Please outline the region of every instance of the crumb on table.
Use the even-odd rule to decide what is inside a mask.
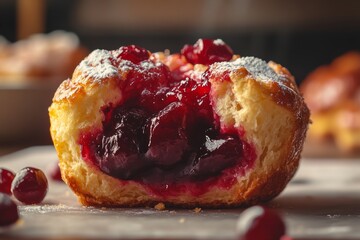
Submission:
[[[203,210],[200,208],[196,207],[194,210],[195,213],[199,213]]]
[[[160,211],[161,211],[166,209],[165,204],[161,202],[157,204],[153,207],[157,210]]]

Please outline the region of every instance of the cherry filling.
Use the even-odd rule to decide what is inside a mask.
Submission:
[[[232,59],[233,53],[232,49],[221,40],[219,39],[215,40],[207,39],[200,39],[193,45],[185,45],[181,51],[182,54],[186,57],[187,61],[193,64],[198,64],[198,63],[207,65],[211,64],[215,62],[228,61]]]
[[[189,72],[185,72],[173,74],[166,65],[150,60],[146,50],[135,46],[128,46],[120,49],[117,53],[120,64],[127,64],[129,71],[125,83],[122,87],[123,95],[123,101],[117,106],[109,105],[102,108],[104,119],[102,129],[83,133],[80,139],[83,158],[95,165],[108,175],[125,180],[133,180],[143,184],[156,194],[165,195],[175,195],[185,188],[195,195],[204,193],[208,187],[214,184],[228,188],[232,186],[240,169],[244,169],[252,164],[255,155],[249,144],[242,142],[234,131],[227,133],[220,133],[219,125],[214,116],[209,96],[210,84],[205,74],[191,78]],[[224,45],[213,45],[211,54],[221,53],[218,59],[222,59]]]

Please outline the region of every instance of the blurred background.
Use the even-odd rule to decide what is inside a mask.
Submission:
[[[257,56],[267,61],[273,60],[287,67],[300,85],[308,74],[321,65],[328,64],[337,57],[351,50],[360,51],[360,0],[314,0],[308,1],[294,0],[173,0],[30,0],[0,0],[0,36],[0,58],[3,47],[28,37],[35,33],[49,33],[60,29],[76,34],[79,40],[78,51],[72,58],[77,60],[87,52],[97,48],[114,49],[126,44],[137,44],[154,52],[168,49],[172,52],[178,52],[185,43],[194,43],[199,38],[222,38],[237,54]],[[38,144],[51,144],[48,129],[47,110],[57,85],[49,85],[49,80],[24,85],[24,81],[15,81],[22,84],[12,85],[7,77],[2,78],[7,79],[0,89],[0,145],[3,149]],[[58,73],[60,81],[70,76],[72,69],[70,65],[71,70],[66,73]],[[57,76],[44,75],[38,78],[57,78]],[[53,54],[50,58],[56,58],[58,54]],[[28,57],[34,61],[35,57]]]

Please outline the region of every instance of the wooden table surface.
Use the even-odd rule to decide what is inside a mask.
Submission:
[[[236,235],[235,227],[239,215],[244,209],[229,209],[209,210],[203,209],[200,213],[196,213],[191,209],[168,209],[164,211],[158,211],[152,208],[118,209],[109,209],[84,207],[79,204],[73,194],[65,184],[50,181],[48,195],[42,204],[29,206],[19,205],[21,221],[9,228],[0,229],[0,239],[7,239],[168,239],[219,239],[226,240],[235,239]],[[360,239],[360,161],[350,161],[335,159],[303,159],[299,170],[295,177],[282,194],[266,205],[279,211],[284,217],[289,235],[295,239]],[[58,159],[52,146],[32,147],[0,158],[0,166],[16,171],[26,166],[32,166],[40,168],[47,172]]]

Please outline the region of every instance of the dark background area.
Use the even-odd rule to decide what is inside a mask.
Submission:
[[[360,50],[360,14],[354,14],[354,9],[360,10],[360,1],[306,1],[314,4],[315,9],[310,18],[306,12],[307,8],[301,8],[305,1],[290,1],[291,5],[286,1],[277,0],[273,1],[239,1],[235,4],[240,10],[242,6],[250,3],[256,6],[247,12],[243,10],[238,15],[247,14],[258,21],[250,21],[246,24],[234,24],[234,20],[222,20],[225,16],[223,5],[234,4],[234,1],[200,1],[203,6],[196,4],[197,8],[202,9],[213,6],[207,19],[195,17],[192,25],[191,19],[182,24],[182,19],[175,21],[175,26],[163,24],[155,21],[153,25],[146,18],[141,24],[141,13],[129,13],[129,26],[124,15],[118,17],[122,23],[112,27],[110,23],[117,23],[115,15],[112,22],[101,21],[107,13],[100,10],[96,12],[97,5],[101,6],[112,4],[116,7],[129,5],[128,1],[113,1],[47,0],[46,5],[46,21],[45,26],[46,32],[60,29],[75,32],[79,37],[82,44],[91,50],[98,48],[114,49],[127,44],[136,44],[144,47],[152,51],[160,51],[166,48],[174,52],[179,51],[185,43],[193,43],[199,38],[221,38],[233,48],[234,52],[243,55],[253,55],[268,61],[273,60],[287,67],[293,73],[299,84],[309,72],[320,65],[331,62],[334,58],[350,50]],[[10,0],[0,0],[0,34],[11,41],[16,41],[16,1]],[[267,24],[267,19],[262,20],[261,12],[256,10],[265,4],[270,5],[273,10],[279,6],[280,10],[269,14],[278,17],[273,23]],[[157,6],[167,1],[154,1],[153,9],[147,9],[156,13]],[[299,18],[288,20],[297,9],[304,12],[299,14]],[[168,6],[175,8],[168,11],[176,11],[177,6],[173,1],[169,1],[173,3]],[[138,4],[140,8],[144,2],[137,0],[133,5]],[[186,8],[178,10],[184,12],[184,19],[187,19]],[[286,13],[288,7],[292,8],[288,14],[281,17],[281,14]],[[181,1],[185,4],[192,4],[192,1]],[[95,20],[87,24],[87,18]],[[210,24],[197,24],[202,21]],[[175,18],[182,14],[173,14]],[[93,23],[99,20],[99,26]],[[116,15],[116,10],[109,14]],[[129,7],[134,10],[134,5]],[[95,6],[92,9],[90,3]],[[90,10],[95,9],[94,14]]]

